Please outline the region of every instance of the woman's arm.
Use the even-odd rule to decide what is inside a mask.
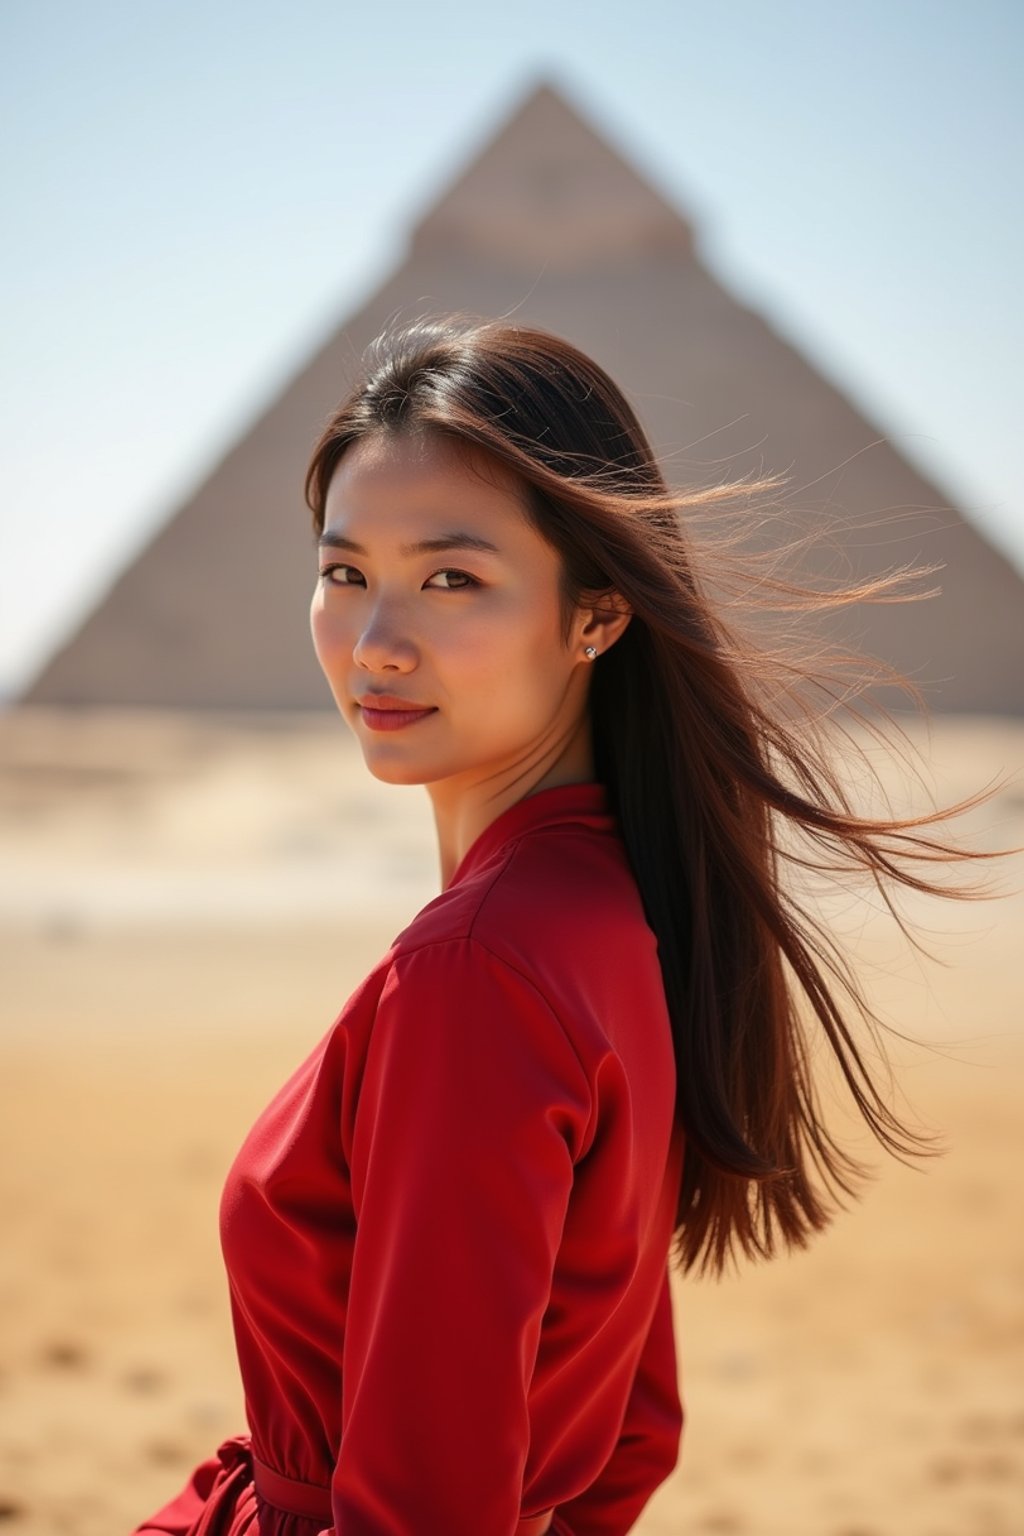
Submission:
[[[336,1523],[345,1536],[380,1536],[383,1532],[435,1530],[456,1536],[513,1531],[518,1521],[530,1431],[527,1400],[577,1160],[590,1122],[592,1094],[586,1073],[563,1027],[531,982],[472,938],[431,943],[396,960],[378,1003],[348,1151],[357,1224],[344,1338],[341,1447],[332,1482]]]
[[[619,1437],[613,1452],[596,1480],[579,1496],[557,1507],[550,1536],[622,1536],[632,1528],[654,1491],[671,1474],[677,1463],[684,1416],[679,1389],[670,1286],[667,1266],[658,1301],[644,1344]]]

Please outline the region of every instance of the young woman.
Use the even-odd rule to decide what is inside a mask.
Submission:
[[[950,896],[900,865],[904,860],[977,857],[910,831],[983,799],[912,819],[870,820],[854,814],[829,757],[827,732],[796,685],[829,682],[826,671],[741,639],[701,585],[744,570],[731,543],[714,569],[698,569],[689,523],[697,509],[725,505],[730,487],[683,496],[669,492],[634,412],[605,372],[565,341],[536,330],[458,316],[387,331],[374,345],[365,376],[326,425],[305,482],[321,556],[311,618],[314,646],[340,712],[378,780],[426,786],[436,824],[442,890],[400,934],[252,1127],[227,1177],[219,1216],[250,1432],[230,1438],[137,1533],[286,1536],[615,1536],[628,1531],[677,1460],[682,1424],[669,1278],[672,1266],[720,1271],[734,1249],[766,1257],[826,1226],[832,1213],[808,1166],[848,1193],[859,1166],[832,1141],[817,1111],[797,1001],[809,1001],[868,1125],[889,1150],[922,1155],[928,1139],[903,1128],[874,1091],[838,1002],[828,929],[798,906],[783,865],[866,872]],[[824,598],[774,579],[788,606],[892,596],[895,576]],[[874,1019],[848,970],[844,985],[862,1017]],[[801,859],[793,832],[812,838],[816,857]]]

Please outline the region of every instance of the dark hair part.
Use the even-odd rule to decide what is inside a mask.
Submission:
[[[935,1137],[907,1129],[882,1100],[852,1037],[837,991],[841,985],[865,1022],[891,1029],[871,1008],[835,938],[783,882],[783,864],[829,874],[867,872],[893,911],[885,880],[944,897],[985,895],[978,887],[942,887],[911,871],[908,862],[997,857],[936,841],[911,830],[951,817],[987,799],[995,789],[921,816],[879,819],[855,814],[836,767],[829,731],[858,695],[879,679],[921,698],[917,687],[881,661],[819,643],[805,653],[788,633],[782,646],[758,642],[724,615],[727,608],[810,614],[858,601],[908,601],[933,594],[899,592],[904,570],[822,592],[780,577],[778,553],[756,556],[721,535],[697,559],[696,516],[753,502],[759,516],[785,477],[767,476],[682,493],[670,490],[633,409],[604,370],[568,342],[541,330],[459,314],[390,326],[368,349],[364,376],[328,421],[314,450],[304,489],[319,534],[331,476],[350,443],[369,434],[435,432],[514,472],[531,522],[562,557],[562,614],[567,638],[574,608],[586,595],[620,593],[633,614],[624,631],[592,667],[589,698],[596,777],[605,784],[658,947],[677,1060],[677,1109],[687,1141],[674,1244],[679,1266],[721,1273],[737,1242],[747,1256],[773,1256],[778,1242],[801,1247],[835,1215],[810,1177],[809,1158],[817,1164],[826,1188],[854,1195],[854,1179],[870,1172],[832,1137],[820,1112],[798,1009],[800,991],[823,1028],[857,1107],[878,1141],[896,1156],[933,1157]],[[806,688],[823,689],[831,703],[816,715]],[[712,601],[701,582],[713,582],[738,602]],[[801,855],[792,833],[811,839],[814,856]],[[786,547],[799,553],[813,534]]]

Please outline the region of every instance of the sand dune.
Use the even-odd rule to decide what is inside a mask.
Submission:
[[[0,949],[4,974],[2,1214],[0,1522],[28,1536],[125,1531],[175,1490],[193,1464],[244,1423],[215,1223],[224,1171],[255,1113],[317,1039],[392,935],[438,889],[431,823],[423,790],[395,790],[370,780],[341,725],[330,716],[225,719],[22,711],[0,718]],[[904,899],[936,961],[916,957],[881,913],[847,898],[833,904],[876,1007],[900,1029],[934,1048],[897,1042],[899,1110],[943,1135],[949,1151],[929,1164],[907,1169],[857,1131],[855,1147],[878,1171],[859,1201],[809,1250],[716,1282],[678,1278],[675,1296],[686,1426],[680,1463],[637,1529],[658,1536],[1017,1536],[1024,1531],[1024,1239],[1019,1182],[1024,1170],[1024,982],[1024,860],[992,870],[1011,895],[970,906]],[[1017,782],[955,828],[973,846],[1024,845],[1024,724],[937,717],[927,746],[939,798],[959,796],[1008,771]],[[856,1132],[839,1099],[830,1112]]]

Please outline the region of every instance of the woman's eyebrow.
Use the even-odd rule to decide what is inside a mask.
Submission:
[[[453,531],[400,547],[399,553],[405,557],[460,548],[464,548],[501,555],[501,550],[486,538],[464,531]],[[366,549],[354,541],[338,533],[328,530],[321,535],[318,541],[318,548],[335,548],[363,555],[369,553]]]

